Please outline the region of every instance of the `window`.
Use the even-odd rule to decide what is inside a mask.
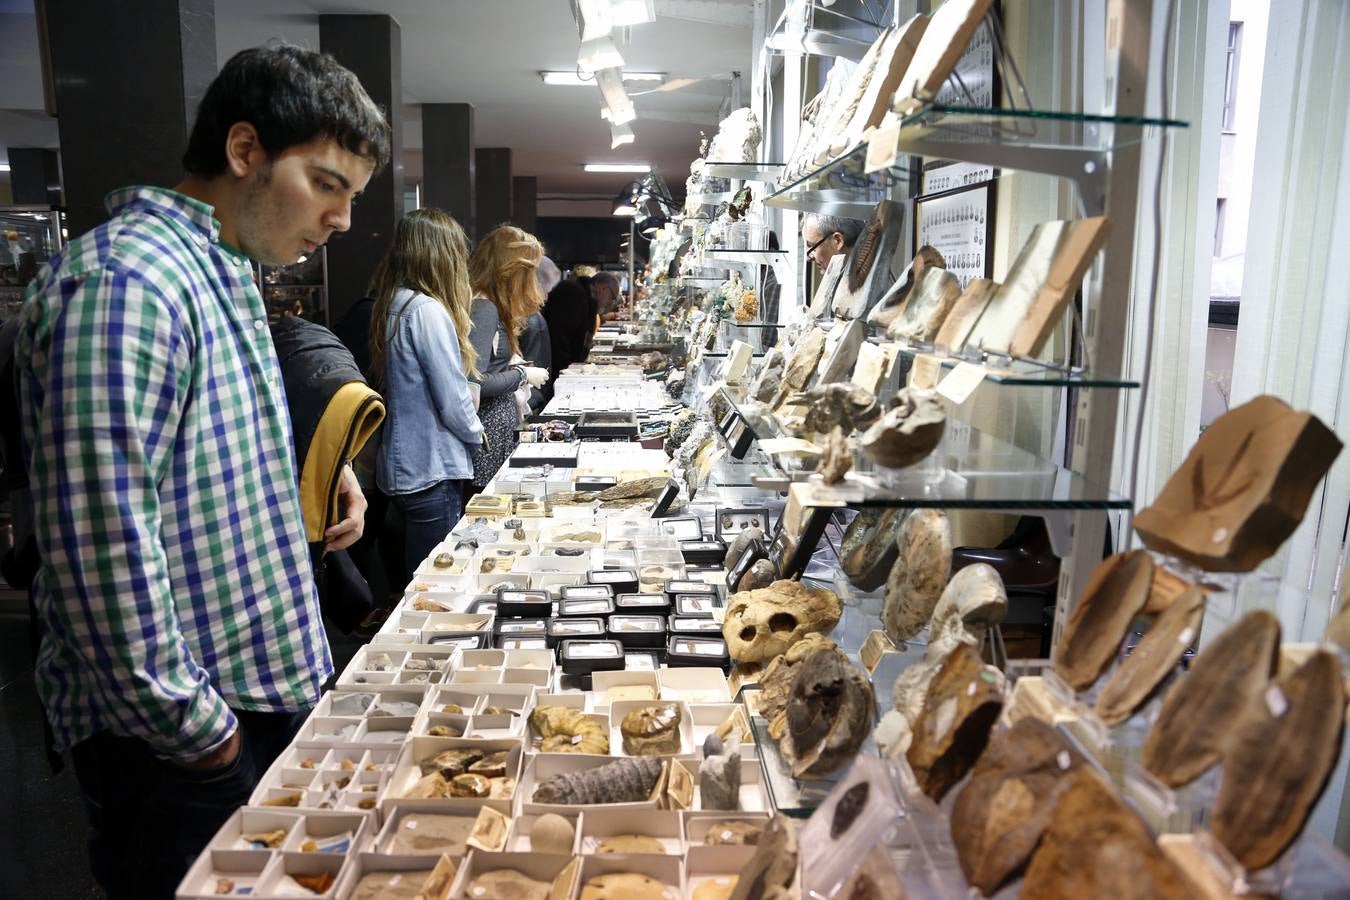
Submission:
[[[1214,235],[1214,243],[1213,256],[1217,258],[1222,256],[1222,251],[1225,213],[1226,209],[1226,199],[1220,198],[1217,202]]]
[[[1229,132],[1234,131],[1236,96],[1237,91],[1242,35],[1242,22],[1230,22],[1226,58],[1223,119],[1222,130]]]

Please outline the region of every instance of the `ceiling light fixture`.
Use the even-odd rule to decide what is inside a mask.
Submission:
[[[584,77],[574,70],[569,71],[553,70],[542,70],[538,72],[544,83],[551,86],[593,86],[595,82],[594,77]],[[666,73],[652,72],[638,72],[624,71],[622,75],[623,82],[662,83],[666,78]]]
[[[651,164],[641,163],[586,163],[583,171],[594,173],[636,173],[645,174],[651,171]]]
[[[616,149],[627,144],[631,144],[635,142],[635,135],[631,127],[626,124],[611,124],[611,149]]]
[[[583,73],[593,73],[599,70],[621,68],[624,64],[623,59],[611,37],[607,36],[583,41],[580,46],[578,57],[578,66]]]
[[[608,20],[611,26],[629,26],[654,22],[656,18],[655,0],[609,0]]]
[[[611,33],[613,25],[610,0],[576,0],[576,13],[581,29],[581,39],[585,41],[607,36]]]

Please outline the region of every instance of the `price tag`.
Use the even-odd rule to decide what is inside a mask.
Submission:
[[[983,380],[987,372],[983,367],[966,362],[961,362],[950,373],[939,382],[936,389],[938,393],[959,405],[965,402]]]
[[[1058,765],[1061,770],[1066,770],[1070,767],[1072,760],[1070,753],[1066,750],[1062,750],[1057,755],[1056,760]]]
[[[915,357],[909,373],[909,386],[924,389],[933,389],[938,383],[941,376],[941,366],[937,357],[926,355],[920,355]]]
[[[1266,690],[1265,695],[1265,701],[1268,709],[1273,717],[1277,719],[1281,718],[1287,711],[1289,705],[1287,699],[1279,687],[1273,685]]]

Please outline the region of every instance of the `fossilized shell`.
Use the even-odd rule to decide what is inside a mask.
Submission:
[[[608,754],[610,747],[608,735],[603,727],[575,707],[539,706],[530,713],[529,724],[541,737],[540,752],[553,753]]]
[[[680,749],[680,724],[682,717],[679,706],[668,703],[641,707],[628,712],[623,718],[620,727],[625,753],[632,756],[651,756],[677,754]]]
[[[845,654],[837,648],[822,648],[804,660],[796,675],[786,709],[787,729],[779,749],[797,778],[818,778],[826,776],[852,761],[870,731],[875,700],[871,684],[865,673],[853,666]]]
[[[818,634],[808,634],[800,641],[789,648],[786,652],[770,661],[759,675],[761,690],[759,700],[759,714],[772,724],[786,708],[798,669],[803,661],[822,647],[836,647],[834,642]]]
[[[985,748],[991,728],[1001,712],[1003,704],[1002,686],[997,678],[990,675],[976,650],[961,644],[947,656],[929,686],[921,712],[914,724],[914,735],[906,756],[922,790],[935,801],[940,801],[947,791],[966,774]]]
[[[872,591],[884,583],[898,553],[896,537],[910,510],[891,507],[884,509],[866,509],[857,515],[845,531],[840,545],[841,567],[851,583],[860,590]]]
[[[1022,718],[1004,734],[994,736],[971,772],[971,778],[956,799],[951,816],[951,833],[962,869],[969,883],[986,895],[991,895],[1026,863],[1048,824],[1060,795],[1069,783],[1066,775],[1082,764],[1082,759],[1055,728],[1033,717]]]
[[[1272,686],[1249,708],[1224,757],[1223,778],[1211,821],[1212,832],[1244,866],[1253,871],[1273,863],[1300,834],[1339,758],[1346,703],[1340,666],[1333,654],[1319,650],[1298,668]]]
[[[1111,555],[1095,568],[1065,627],[1054,661],[1055,672],[1075,690],[1082,691],[1090,687],[1112,662],[1134,619],[1139,615],[1148,599],[1154,570],[1153,560],[1146,549]]]
[[[533,798],[536,803],[563,804],[588,804],[634,802],[646,800],[652,792],[660,775],[663,763],[659,757],[628,757],[591,769],[560,773],[537,784]]]
[[[1170,478],[1153,504],[1136,514],[1133,525],[1147,547],[1177,556],[1207,571],[1249,571],[1274,554],[1301,521],[1312,494],[1343,445],[1319,419],[1309,413],[1296,411],[1274,396],[1260,396],[1224,414],[1205,430],[1178,470]]]
[[[934,509],[918,509],[909,514],[900,527],[897,536],[898,556],[889,574],[883,612],[883,621],[887,634],[893,641],[900,642],[913,637],[928,623],[948,582],[952,559],[952,540],[949,520],[943,511]]]
[[[1127,807],[1089,766],[1081,766],[1068,776],[1042,840],[1031,858],[1022,883],[1021,896],[1057,900],[1084,898],[1111,898],[1115,900],[1188,900],[1196,895],[1175,865],[1159,850],[1143,822]]]
[[[1192,781],[1223,756],[1244,712],[1260,699],[1277,667],[1280,632],[1279,621],[1269,612],[1258,610],[1247,614],[1200,649],[1186,676],[1178,680],[1165,696],[1159,714],[1143,746],[1142,759],[1145,768],[1170,787],[1178,788]]]
[[[875,422],[881,415],[881,409],[875,398],[869,391],[850,383],[830,383],[790,396],[788,403],[805,405],[808,409],[802,421],[802,434],[826,433],[836,427],[842,427],[848,431],[865,428]]]
[[[1107,725],[1116,725],[1124,721],[1143,705],[1167,676],[1176,666],[1199,631],[1205,603],[1205,593],[1199,588],[1191,588],[1169,606],[1157,619],[1133,651],[1112,674],[1098,696],[1095,707],[1098,714]]]
[[[534,822],[530,832],[530,848],[532,852],[571,854],[575,839],[575,827],[571,821],[555,813],[550,813],[542,816]]]
[[[778,580],[766,588],[734,594],[729,598],[723,632],[731,657],[739,662],[766,662],[788,650],[792,645],[810,633],[828,633],[837,625],[842,612],[842,603],[833,592],[823,588],[812,588],[792,580]]]
[[[945,414],[941,402],[932,394],[905,387],[897,392],[890,402],[891,406],[883,416],[863,433],[859,443],[863,451],[875,463],[894,468],[900,468],[915,464],[925,458],[937,448],[945,431]]]
[[[759,836],[754,855],[741,871],[736,889],[732,895],[732,900],[783,900],[794,895],[792,891],[798,866],[798,848],[795,829],[789,819],[776,812]]]
[[[758,526],[753,525],[742,529],[730,543],[724,558],[723,567],[729,569],[738,558],[743,554],[753,541],[758,540],[763,541],[765,537],[763,530]]]

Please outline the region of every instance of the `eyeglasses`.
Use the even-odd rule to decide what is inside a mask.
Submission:
[[[810,258],[811,254],[823,243],[833,235],[827,235],[819,240],[811,244],[807,247],[804,255],[806,258]]]

